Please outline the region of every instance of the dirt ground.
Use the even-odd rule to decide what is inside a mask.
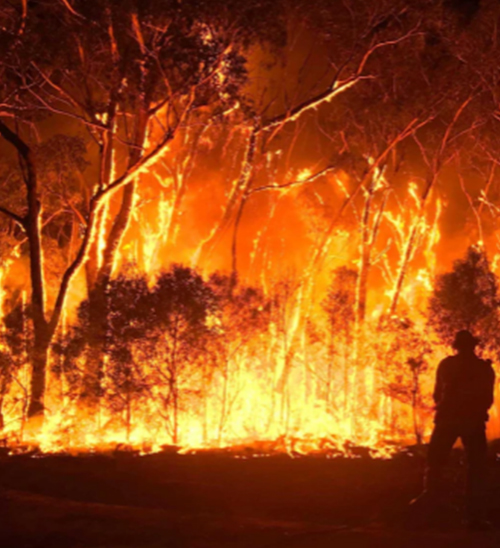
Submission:
[[[338,459],[281,456],[241,458],[219,454],[177,455],[159,454],[140,457],[127,454],[79,457],[61,456],[13,456],[0,459],[0,546],[7,548],[171,548],[253,547],[336,548],[420,547],[431,548],[500,547],[500,464],[492,450],[488,499],[490,518],[496,529],[486,532],[470,532],[463,526],[461,453],[457,450],[452,460],[447,479],[449,498],[442,507],[417,515],[408,509],[408,503],[420,490],[423,465],[423,456],[400,455],[388,461],[366,459]]]

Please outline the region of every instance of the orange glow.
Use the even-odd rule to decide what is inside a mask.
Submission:
[[[4,433],[15,452],[37,444],[43,452],[110,450],[118,446],[131,447],[140,452],[153,452],[175,443],[183,453],[203,448],[246,448],[258,455],[277,450],[293,454],[317,453],[357,456],[357,447],[365,447],[373,457],[389,458],[400,446],[415,442],[415,420],[422,436],[430,434],[432,411],[430,398],[436,364],[447,352],[427,327],[424,318],[426,302],[438,269],[437,252],[441,241],[440,224],[443,206],[438,197],[428,212],[419,218],[420,186],[411,180],[396,192],[383,169],[373,171],[373,210],[366,227],[371,228],[385,193],[390,191],[388,205],[381,214],[380,230],[371,259],[366,318],[362,325],[331,328],[323,303],[338,267],[361,268],[359,226],[340,226],[331,234],[324,264],[309,276],[305,268],[327,222],[320,211],[332,205],[332,196],[348,199],[354,184],[343,170],[311,183],[316,167],[288,170],[282,176],[270,167],[276,154],[266,154],[270,191],[255,194],[241,224],[239,285],[261,287],[266,303],[257,309],[258,313],[270,306],[270,322],[259,332],[233,335],[224,310],[208,317],[206,326],[223,337],[216,343],[226,347],[214,357],[208,354],[186,364],[178,380],[178,389],[184,399],[179,408],[177,441],[164,403],[168,398],[164,385],[154,383],[129,406],[130,420],[104,403],[92,417],[79,406],[64,375],[49,374],[45,421],[41,432],[31,432],[22,415],[30,371],[27,364],[18,371],[9,393]],[[115,258],[115,276],[125,264],[146,275],[152,288],[161,270],[173,263],[197,264],[207,280],[214,269],[228,270],[227,249],[232,227],[226,228],[211,256],[203,257],[202,248],[215,236],[225,205],[238,196],[239,179],[231,173],[222,187],[216,169],[196,174],[207,184],[197,187],[189,177],[189,157],[166,172],[159,161],[141,173],[148,184],[137,186],[134,213],[127,233]],[[431,347],[425,358],[428,366],[420,378],[421,402],[415,412],[404,395],[409,361],[420,348],[405,348],[396,327],[382,328],[384,322],[401,325],[411,320],[413,333]],[[418,222],[417,237],[395,317],[385,317],[396,289],[397,279],[414,225]],[[160,354],[144,352],[139,343],[131,350],[144,378],[153,377],[166,367]],[[96,235],[101,260],[106,235],[109,230],[112,202],[106,201]],[[173,166],[176,154],[184,153],[182,136],[166,149],[160,159]],[[71,302],[63,319],[61,333],[71,327],[77,302]],[[8,263],[0,271],[0,307],[6,298],[5,281]],[[351,210],[357,219],[368,194],[360,193]],[[304,188],[310,189],[308,216],[301,212]],[[179,212],[178,197],[185,191],[185,211]],[[277,192],[273,189],[291,180],[298,184]],[[109,364],[103,356],[104,391]],[[202,147],[213,147],[208,135],[203,135]],[[84,368],[84,355],[76,361],[79,368]],[[492,268],[498,268],[498,254],[493,257]],[[60,359],[52,353],[51,363]]]

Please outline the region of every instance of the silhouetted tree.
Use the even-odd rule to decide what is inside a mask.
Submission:
[[[151,380],[153,393],[159,398],[163,412],[163,417],[167,422],[174,444],[179,442],[179,412],[200,397],[206,388],[207,378],[215,364],[208,352],[208,340],[216,334],[213,323],[216,301],[214,293],[200,275],[190,268],[174,264],[169,270],[160,274],[152,291],[152,304],[151,329],[149,333]]]
[[[99,369],[100,378],[94,384],[99,386],[99,392],[93,396],[106,403],[113,418],[118,414],[125,425],[128,437],[131,431],[133,406],[148,389],[145,347],[145,338],[153,323],[152,300],[145,277],[134,272],[132,268],[126,268],[120,275],[109,282],[105,296],[108,313],[104,343],[101,356],[102,365]],[[68,397],[75,405],[88,383],[84,383],[86,354],[91,351],[92,340],[91,333],[91,316],[89,312],[89,299],[80,304],[75,321],[65,329],[64,333],[59,332],[53,347],[55,359],[52,368],[53,373],[60,378],[63,386],[60,397]]]
[[[496,276],[491,270],[484,250],[472,245],[468,250],[465,257],[454,262],[453,269],[449,272],[437,276],[432,294],[429,301],[428,316],[429,323],[434,329],[443,342],[450,344],[457,330],[468,329],[478,335],[490,333],[498,330],[498,289]]]
[[[112,412],[122,414],[126,429],[128,439],[131,432],[133,407],[141,397],[147,393],[148,386],[147,369],[147,355],[144,351],[144,339],[152,323],[151,299],[146,278],[137,274],[125,272],[109,282],[106,293],[108,314],[106,336],[105,353],[103,357],[106,361],[103,370],[104,379],[103,384],[103,395]]]

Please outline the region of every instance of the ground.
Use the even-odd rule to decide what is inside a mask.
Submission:
[[[468,532],[462,524],[461,493],[462,479],[461,452],[455,452],[448,475],[449,498],[439,511],[416,515],[408,509],[408,501],[420,491],[423,465],[423,456],[403,454],[386,461],[368,459],[331,459],[324,456],[293,457],[282,455],[244,458],[210,453],[192,455],[158,454],[139,457],[126,453],[86,456],[4,456],[0,461],[0,546],[7,548],[210,548],[214,547],[291,548],[358,548],[423,547],[427,548],[498,547],[500,542],[500,469],[494,450],[490,461],[489,512],[496,530],[485,532]]]

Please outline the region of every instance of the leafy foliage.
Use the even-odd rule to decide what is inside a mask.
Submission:
[[[482,249],[470,246],[465,257],[456,261],[451,271],[437,276],[433,292],[429,301],[429,310],[428,314],[429,322],[443,342],[450,344],[455,333],[462,329],[467,329],[479,335],[490,333],[498,328],[498,287],[496,278],[490,267],[485,253]]]

